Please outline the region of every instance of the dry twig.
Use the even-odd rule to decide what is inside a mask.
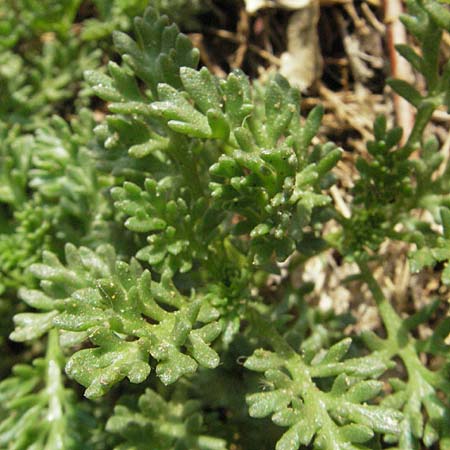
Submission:
[[[240,68],[244,60],[245,55],[248,49],[249,25],[249,17],[246,8],[242,7],[239,13],[239,20],[238,20],[236,37],[239,43],[238,47],[230,64],[231,68]]]
[[[188,35],[195,47],[199,48],[201,59],[207,68],[213,73],[219,77],[224,78],[227,76],[224,70],[210,58],[209,52],[207,50],[203,42],[203,34],[199,33],[192,33]]]
[[[249,43],[248,46],[248,50],[256,54],[267,61],[276,66],[280,66],[280,59],[268,51],[257,46]],[[236,34],[227,30],[207,28],[205,31],[206,33],[217,36],[228,41],[239,44],[240,41]]]
[[[391,65],[391,75],[395,78],[406,80],[408,81],[413,79],[413,74],[407,61],[399,55],[394,47],[399,44],[405,44],[407,41],[405,29],[399,19],[402,9],[401,0],[384,0],[385,10],[385,22],[387,26],[387,39],[389,54]],[[394,93],[394,107],[397,124],[402,127],[404,131],[401,143],[403,145],[406,141],[413,127],[414,121],[414,113],[411,105],[405,99]]]

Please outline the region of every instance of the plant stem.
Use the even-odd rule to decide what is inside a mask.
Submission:
[[[401,319],[383,293],[378,283],[373,276],[366,262],[359,259],[358,264],[363,279],[366,283],[371,291],[378,308],[381,317],[389,338],[397,341],[399,332],[401,328]]]
[[[63,449],[63,437],[66,432],[66,419],[64,413],[64,388],[62,380],[61,367],[61,350],[59,346],[59,331],[53,328],[49,333],[46,360],[47,365],[46,370],[46,391],[48,399],[48,409],[47,420],[50,424],[50,430],[45,449]]]

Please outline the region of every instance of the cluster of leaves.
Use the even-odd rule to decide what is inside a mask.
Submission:
[[[86,444],[89,433],[95,426],[95,421],[86,408],[76,402],[72,391],[64,387],[64,379],[62,371],[64,358],[61,352],[56,331],[52,331],[49,336],[45,358],[36,358],[31,365],[25,364],[18,364],[14,366],[12,375],[1,383],[0,390],[0,398],[2,402],[0,433],[0,442],[3,448],[19,449],[32,448],[40,449],[75,448],[93,448]]]
[[[171,448],[183,449],[226,450],[226,442],[222,439],[202,434],[202,424],[203,420],[200,402],[195,400],[186,400],[184,395],[172,395],[170,401],[166,401],[163,397],[151,389],[147,389],[136,402],[136,398],[124,399],[124,404],[117,405],[114,410],[114,414],[108,421],[106,427],[108,431],[120,435],[123,442],[117,445],[114,449],[123,450],[132,448],[139,450],[148,448],[149,441],[155,450]]]
[[[143,1],[93,1],[99,15],[86,19],[79,33],[73,25],[84,6],[77,1],[52,3],[34,15],[34,2],[25,1],[18,21],[7,11],[0,19],[0,57],[9,62],[0,71],[3,101],[0,107],[0,281],[2,307],[8,301],[6,321],[15,313],[12,341],[35,343],[0,386],[0,445],[13,449],[83,448],[221,450],[227,448],[294,450],[304,448],[338,450],[394,448],[413,450],[434,445],[449,449],[449,317],[442,318],[429,338],[419,339],[414,328],[433,319],[444,306],[440,298],[408,318],[399,316],[372,275],[380,245],[388,239],[405,241],[416,246],[410,255],[413,270],[449,261],[449,165],[444,166],[437,139],[424,139],[425,128],[435,108],[449,104],[450,66],[439,64],[439,44],[443,30],[450,31],[449,11],[437,1],[411,0],[405,23],[421,47],[422,56],[404,45],[398,49],[427,80],[427,94],[419,94],[414,87],[392,79],[391,86],[418,109],[414,129],[402,147],[400,129],[388,130],[384,117],[375,121],[373,142],[367,143],[368,157],[359,159],[350,218],[340,216],[326,190],[336,182],[332,170],[343,152],[332,143],[312,145],[324,111],[319,106],[302,118],[299,94],[278,74],[256,90],[242,71],[235,71],[222,80],[198,66],[199,52],[168,18],[152,7],[134,21],[134,38],[117,30],[112,38],[121,60],[93,70],[101,63],[93,39],[107,39],[113,29],[129,29],[131,14],[141,13]],[[385,329],[383,337],[369,331],[352,338],[343,333],[347,318],[315,311],[304,298],[312,288],[307,284],[295,289],[287,273],[329,247],[357,265],[360,271],[352,278],[368,285]],[[93,93],[107,104],[109,113],[96,124],[87,94]],[[80,401],[71,379],[86,388],[85,397],[105,402]],[[436,223],[432,226],[414,213],[419,209],[430,211]],[[325,224],[333,218],[336,231],[325,235]],[[120,383],[125,395],[117,402],[115,386]],[[269,416],[277,427],[254,422]],[[409,155],[420,146],[421,158],[412,160]],[[270,278],[279,280],[277,288],[267,289]],[[441,281],[449,283],[448,267],[444,268]],[[192,2],[193,10],[209,5],[205,2]],[[433,369],[423,363],[425,355],[434,361]],[[159,2],[162,10],[173,2]],[[33,42],[39,50],[25,50]]]

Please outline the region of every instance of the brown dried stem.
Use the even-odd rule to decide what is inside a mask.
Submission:
[[[403,10],[401,0],[384,0],[385,14],[385,23],[387,26],[387,40],[389,55],[391,66],[391,73],[392,77],[405,80],[410,82],[414,77],[411,68],[407,61],[397,53],[395,46],[399,44],[407,44],[407,38],[405,29],[399,18]],[[412,106],[404,99],[397,94],[394,94],[394,108],[397,124],[403,128],[403,136],[401,144],[404,144],[412,129],[414,124],[414,112]]]

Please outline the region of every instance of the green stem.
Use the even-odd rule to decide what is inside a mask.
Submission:
[[[397,341],[399,337],[398,334],[401,330],[402,321],[390,303],[385,297],[379,285],[373,276],[366,262],[361,260],[357,262],[363,279],[366,283],[371,291],[378,308],[381,317],[389,338],[392,340]]]
[[[422,138],[423,133],[426,126],[430,120],[434,111],[439,105],[435,102],[427,101],[423,101],[418,107],[413,129],[412,130],[404,147],[401,154],[403,157],[405,151],[406,154],[411,154],[415,150],[417,146],[420,142]]]
[[[441,373],[432,371],[425,367],[419,358],[413,345],[410,343],[409,345],[399,350],[398,354],[403,361],[407,370],[409,379],[413,381],[417,381],[420,378],[430,385],[445,392],[450,392],[450,381],[444,377]]]
[[[59,344],[59,335],[58,330],[54,329],[49,331],[46,359],[46,390],[48,405],[48,409],[47,420],[50,425],[48,438],[46,443],[45,450],[62,449],[64,437],[67,432],[66,427],[66,421],[64,411],[64,389],[61,370],[61,350]]]
[[[273,325],[263,318],[263,317],[255,308],[249,307],[247,311],[247,316],[250,320],[254,328],[261,337],[264,340],[270,344],[276,352],[290,359],[298,355],[279,333],[277,331]]]

